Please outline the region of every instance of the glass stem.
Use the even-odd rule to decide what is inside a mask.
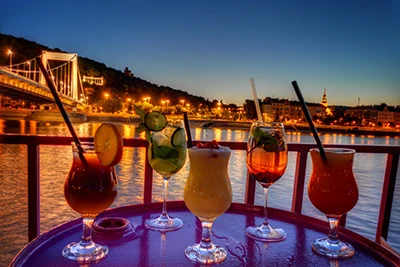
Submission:
[[[261,227],[263,228],[268,227],[269,227],[267,212],[267,208],[268,194],[268,188],[266,187],[264,187],[264,196],[265,200],[264,209],[264,221]]]
[[[162,211],[161,218],[168,219],[169,217],[167,213],[167,200],[168,190],[169,178],[164,177],[164,195]]]
[[[338,224],[340,216],[327,216],[328,221],[329,225],[329,241],[335,243],[339,242],[338,237],[337,230],[338,232]]]
[[[202,238],[200,243],[200,247],[204,249],[212,249],[214,246],[212,242],[211,241],[211,230],[213,222],[207,221],[202,221]]]
[[[90,245],[92,242],[92,226],[94,219],[92,218],[83,218],[83,231],[80,243],[84,246]]]

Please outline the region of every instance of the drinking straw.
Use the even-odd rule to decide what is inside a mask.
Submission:
[[[321,142],[316,128],[313,122],[310,114],[300,89],[298,85],[296,80],[291,82],[295,91],[302,107],[305,116],[307,120],[310,127],[310,129],[313,135],[319,149],[320,153],[321,156],[323,160],[327,160],[325,152],[323,146]]]
[[[43,60],[38,60],[37,62],[50,90],[61,113],[68,128],[74,140],[74,141],[79,153],[83,153],[84,151],[82,147],[81,148],[81,143],[74,129],[66,111],[65,110],[61,101],[59,97],[55,86],[53,81],[50,77],[42,61]]]
[[[184,125],[186,130],[187,138],[188,139],[187,142],[187,146],[188,148],[193,147],[193,144],[191,134],[189,122],[188,115],[186,111],[182,114],[184,114]]]
[[[255,104],[258,117],[258,121],[263,122],[262,116],[259,103],[256,90],[254,82],[254,79],[252,78],[250,78],[250,81],[252,89],[254,100]]]

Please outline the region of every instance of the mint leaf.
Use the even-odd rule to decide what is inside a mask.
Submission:
[[[163,146],[153,146],[153,158],[172,159],[178,158],[179,154],[177,150],[171,147]]]
[[[135,105],[134,104],[135,112],[143,119],[144,119],[146,115],[146,112]]]
[[[269,133],[264,131],[259,128],[255,127],[252,132],[253,140],[254,144],[253,149],[257,147],[262,148],[266,151],[279,151],[279,143],[274,136]]]

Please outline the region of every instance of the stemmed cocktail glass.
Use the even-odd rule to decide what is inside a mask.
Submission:
[[[106,256],[108,252],[108,247],[104,245],[94,243],[91,236],[93,219],[101,212],[110,206],[114,201],[117,195],[117,181],[114,167],[103,166],[100,162],[95,150],[93,143],[82,143],[83,153],[79,151],[73,142],[73,163],[64,185],[64,192],[65,198],[68,204],[72,209],[81,214],[83,221],[83,232],[81,240],[78,242],[72,243],[64,247],[62,251],[63,256],[68,259],[80,262],[88,262],[100,260]]]
[[[266,242],[275,242],[283,240],[286,238],[286,233],[283,229],[277,228],[272,228],[269,223],[267,217],[267,198],[268,188],[279,179],[280,179],[286,170],[288,153],[283,124],[276,122],[256,122],[252,123],[247,146],[246,159],[247,166],[250,176],[257,180],[264,187],[265,203],[265,220],[261,226],[251,226],[246,228],[246,234],[253,239]]]
[[[182,120],[177,120],[168,123],[161,131],[156,132],[152,132],[149,143],[148,154],[149,163],[154,170],[163,177],[164,183],[164,195],[162,213],[158,218],[145,220],[145,224],[149,229],[161,231],[169,231],[176,230],[182,227],[183,223],[179,218],[171,218],[167,213],[167,205],[166,201],[168,192],[168,183],[171,176],[179,171],[185,164],[187,152],[186,135],[183,122]]]
[[[191,212],[198,217],[202,224],[202,234],[201,243],[192,245],[186,248],[185,253],[186,257],[194,261],[205,264],[216,263],[223,261],[227,255],[226,250],[222,247],[213,244],[211,240],[211,228],[214,220],[225,212],[229,207],[232,201],[232,193],[230,181],[228,174],[228,164],[231,150],[227,147],[218,146],[215,141],[211,147],[199,148],[200,147],[189,148],[190,168],[189,176],[186,182],[184,193],[184,200],[186,205]]]
[[[323,160],[318,149],[312,149],[310,152],[313,165],[312,172],[308,186],[308,193],[310,201],[315,207],[326,215],[329,223],[329,234],[328,238],[322,238],[314,240],[312,244],[312,249],[319,254],[330,258],[337,259],[350,257],[354,255],[354,248],[349,244],[338,239],[338,222],[341,216],[351,210],[356,204],[358,200],[358,189],[352,168],[355,150],[339,148],[324,148],[326,160]]]

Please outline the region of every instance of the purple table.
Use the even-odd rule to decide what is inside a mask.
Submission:
[[[184,226],[180,230],[164,233],[148,230],[144,227],[144,221],[150,217],[157,216],[161,209],[161,203],[126,206],[105,211],[98,218],[113,217],[121,217],[129,220],[135,231],[124,236],[120,233],[108,235],[98,232],[94,232],[94,240],[108,245],[110,250],[106,258],[96,263],[81,265],[64,259],[61,254],[62,248],[67,244],[80,239],[82,227],[81,220],[74,220],[53,229],[37,238],[25,247],[12,262],[10,266],[105,266],[109,267],[118,266],[201,266],[186,259],[183,251],[187,246],[199,241],[201,237],[201,225],[194,215],[187,210],[183,202],[168,202],[169,213],[172,217],[177,216],[183,220]],[[333,261],[317,255],[312,250],[310,244],[316,238],[327,236],[327,223],[302,215],[275,209],[269,209],[270,224],[284,228],[288,234],[286,240],[278,243],[264,243],[251,240],[245,235],[244,230],[247,226],[262,223],[262,211],[261,207],[234,203],[228,212],[218,218],[213,225],[213,242],[228,249],[228,258],[218,266],[338,266],[400,266],[400,259],[384,248],[372,241],[345,229],[340,229],[340,238],[348,241],[354,246],[356,253],[352,258],[338,261]]]

